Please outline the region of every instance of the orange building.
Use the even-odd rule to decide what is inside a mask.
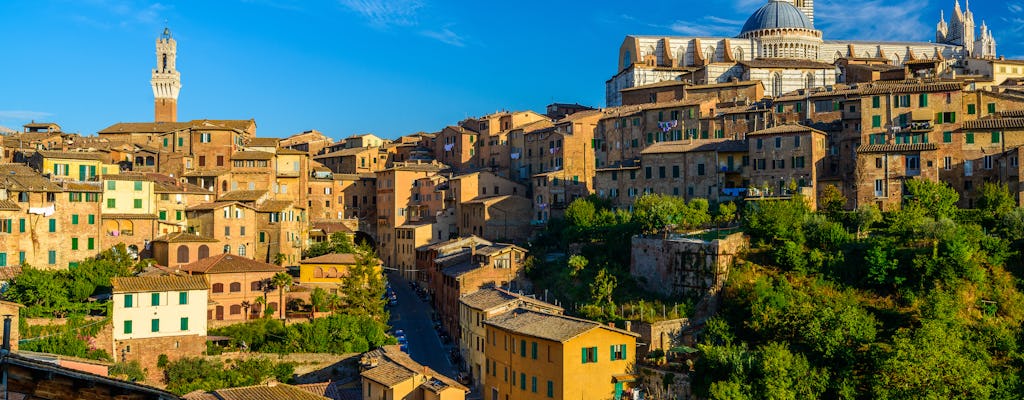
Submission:
[[[277,273],[286,271],[283,267],[229,254],[221,254],[181,266],[182,271],[191,274],[202,274],[207,276],[210,286],[208,320],[223,321],[242,321],[263,315],[261,308],[257,304],[257,298],[262,297],[266,302],[267,307],[275,311],[278,310],[278,301],[269,283],[270,279]]]

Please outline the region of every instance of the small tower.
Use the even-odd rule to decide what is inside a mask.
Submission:
[[[969,51],[973,51],[975,47],[976,27],[973,14],[970,9],[969,4],[969,0],[966,0],[965,4],[963,34],[963,46]]]
[[[180,74],[175,68],[176,60],[176,42],[172,37],[169,28],[166,28],[156,42],[156,67],[152,72],[151,83],[155,100],[155,122],[177,122],[177,101],[181,87]]]
[[[948,29],[948,24],[946,23],[943,10],[940,10],[940,20],[937,25],[936,36],[936,43],[944,43],[947,41]]]

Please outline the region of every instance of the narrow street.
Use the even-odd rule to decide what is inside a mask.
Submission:
[[[409,285],[407,280],[396,274],[387,274],[392,289],[397,294],[398,304],[389,308],[390,312],[390,319],[389,323],[392,327],[392,331],[403,330],[407,338],[410,356],[416,361],[454,379],[458,373],[457,367],[452,364],[449,358],[449,350],[452,346],[445,346],[441,341],[437,332],[434,328],[431,317],[433,310],[429,303],[420,299]]]

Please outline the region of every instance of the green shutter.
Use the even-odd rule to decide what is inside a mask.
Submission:
[[[73,225],[78,225],[79,223],[79,215],[77,214],[72,214],[72,216],[71,221]]]
[[[160,210],[159,213],[159,220],[163,221],[167,219],[166,212],[165,210]]]
[[[107,199],[107,208],[115,208],[116,206],[116,199],[110,198],[112,199]]]
[[[94,250],[95,246],[95,242],[94,241],[95,239],[90,237],[90,238],[87,239],[87,249],[90,250]]]
[[[19,220],[19,232],[24,233],[26,229],[26,220],[22,218],[22,219]],[[10,219],[8,222],[10,223]],[[9,230],[8,233],[10,233]]]
[[[994,103],[988,103],[987,108],[988,108],[988,112],[989,114],[993,114],[996,113],[996,104]]]
[[[184,331],[188,331],[189,322],[187,317],[182,317],[180,320],[180,330]]]
[[[973,104],[968,104],[967,107],[967,113],[970,115],[972,115],[976,114],[976,106]]]
[[[919,95],[919,106],[922,107],[926,107],[928,104],[928,97],[927,93],[923,93]]]
[[[78,250],[78,245],[79,241],[78,238],[71,238],[71,250]]]
[[[952,132],[946,131],[948,132],[943,132],[943,142],[946,143],[951,143],[952,141]]]
[[[582,348],[581,351],[582,363],[585,364],[588,362],[587,357],[587,348]]]
[[[991,132],[991,142],[994,143],[999,143],[1000,141],[1000,132],[996,131],[992,131],[994,132]]]
[[[124,296],[125,308],[132,308],[133,306],[133,295],[131,294],[127,294],[125,295]]]
[[[134,199],[134,203],[133,205],[135,209],[141,209],[142,207],[142,199]]]
[[[151,322],[151,332],[159,332],[160,330],[160,320],[158,319],[152,319]]]
[[[615,349],[616,345],[611,345],[610,348],[610,359],[611,361],[615,361]]]
[[[107,182],[107,189],[110,190],[116,190],[116,182],[117,181],[109,180]]]
[[[873,96],[872,101],[873,108],[880,108],[880,97],[878,96]]]
[[[188,293],[186,292],[180,292],[179,295],[179,304],[182,305],[188,304]]]
[[[6,257],[7,259],[7,254],[5,253],[0,253],[0,267],[5,267],[7,266],[7,262]]]
[[[622,347],[622,359],[624,360],[628,359],[627,351],[628,347],[627,345],[623,344]]]
[[[124,333],[127,334],[131,334],[132,332],[132,321],[128,320],[124,322]]]
[[[158,293],[152,293],[151,296],[151,305],[154,306],[159,306],[160,304],[160,294]]]
[[[872,127],[874,128],[881,127],[881,116],[872,116]]]
[[[973,132],[969,132],[965,133],[965,142],[968,144],[973,144],[974,142],[974,136]]]
[[[56,232],[56,220],[54,219],[49,219],[48,223],[49,225],[49,232]]]
[[[91,224],[95,224],[95,215],[91,214],[89,215],[88,216],[88,222],[91,226]]]

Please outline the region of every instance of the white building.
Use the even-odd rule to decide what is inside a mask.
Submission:
[[[670,80],[689,80],[696,84],[724,83],[732,79],[762,79],[767,94],[776,95],[812,86],[824,86],[843,81],[843,73],[833,66],[828,73],[820,66],[834,64],[841,58],[883,60],[894,66],[902,66],[906,61],[927,59],[942,60],[940,67],[946,72],[959,67],[958,62],[968,57],[994,58],[996,54],[995,41],[991,32],[983,22],[980,35],[976,38],[973,15],[968,7],[962,12],[957,0],[952,20],[947,24],[944,19],[937,25],[936,42],[890,42],[843,40],[824,40],[823,32],[814,28],[814,6],[812,0],[770,0],[752,14],[736,38],[629,35],[620,47],[617,74],[606,82],[606,101],[608,106],[622,105],[620,90]]]
[[[112,354],[117,361],[139,361],[143,367],[154,365],[161,353],[172,360],[177,358],[200,355],[205,349],[207,331],[208,281],[204,275],[185,276],[112,277],[113,293],[112,306],[113,339]]]

